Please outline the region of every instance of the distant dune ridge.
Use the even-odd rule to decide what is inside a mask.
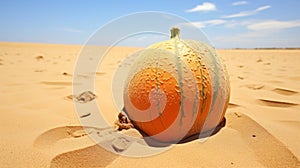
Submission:
[[[171,149],[158,155],[144,158],[128,158],[111,153],[102,148],[90,139],[88,134],[95,133],[100,133],[105,130],[80,125],[73,103],[72,83],[74,68],[81,46],[45,44],[8,43],[0,42],[0,66],[1,80],[0,84],[1,118],[0,163],[1,167],[271,167],[300,167],[300,76],[300,50],[296,49],[290,50],[247,50],[218,50],[219,55],[225,62],[230,76],[231,88],[231,97],[229,107],[226,114],[226,126],[203,143],[196,140],[176,145]],[[109,56],[105,57],[99,69],[89,74],[80,74],[82,78],[96,77],[95,99],[90,99],[97,102],[107,122],[113,124],[119,111],[114,108],[111,95],[111,78],[120,61],[130,54],[138,50],[138,48],[128,47],[115,47],[109,52]],[[142,138],[138,131],[131,129],[121,133]],[[94,114],[91,110],[82,117],[89,117]],[[95,57],[88,60],[94,61]]]

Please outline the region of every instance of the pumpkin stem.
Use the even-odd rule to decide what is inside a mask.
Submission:
[[[170,31],[171,33],[171,39],[177,37],[179,38],[180,36],[180,29],[176,27],[172,27]]]

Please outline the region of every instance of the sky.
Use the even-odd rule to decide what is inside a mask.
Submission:
[[[213,45],[217,48],[256,48],[279,47],[300,47],[300,1],[296,0],[287,0],[283,1],[277,0],[214,0],[210,1],[178,0],[153,0],[149,1],[131,0],[47,0],[9,0],[0,2],[0,41],[19,42],[49,43],[68,44],[85,44],[97,30],[121,17],[138,12],[151,11],[167,12],[183,18],[189,21],[189,24],[202,31]],[[145,36],[141,35],[137,38],[132,38],[119,45],[146,46],[152,41],[164,39],[153,36]],[[126,25],[116,26],[114,31],[109,32],[103,39],[109,41],[117,29],[127,29]],[[142,18],[138,21],[125,23],[128,25],[137,25],[147,23],[147,18]]]

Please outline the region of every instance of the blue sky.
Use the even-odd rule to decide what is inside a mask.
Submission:
[[[185,18],[190,21],[195,26],[203,31],[214,45],[218,48],[233,48],[272,47],[300,47],[300,1],[296,0],[250,0],[246,1],[240,0],[199,1],[185,0],[153,0],[149,1],[129,0],[85,0],[51,0],[53,1],[30,0],[24,1],[10,0],[0,2],[0,41],[29,42],[55,43],[70,44],[84,44],[97,29],[113,19],[136,12],[151,11],[158,11],[172,13]],[[127,45],[148,45],[141,42],[137,43],[127,43]],[[139,24],[137,23],[127,23],[130,24]]]

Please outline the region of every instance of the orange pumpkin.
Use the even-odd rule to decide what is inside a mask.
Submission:
[[[229,86],[228,77],[225,68],[221,62],[214,49],[208,45],[198,41],[188,40],[181,40],[179,36],[179,28],[171,28],[171,39],[169,40],[157,43],[150,46],[140,53],[127,79],[124,89],[124,103],[127,114],[137,128],[157,140],[164,142],[178,142],[186,137],[213,129],[220,123],[224,116],[229,100]]]

